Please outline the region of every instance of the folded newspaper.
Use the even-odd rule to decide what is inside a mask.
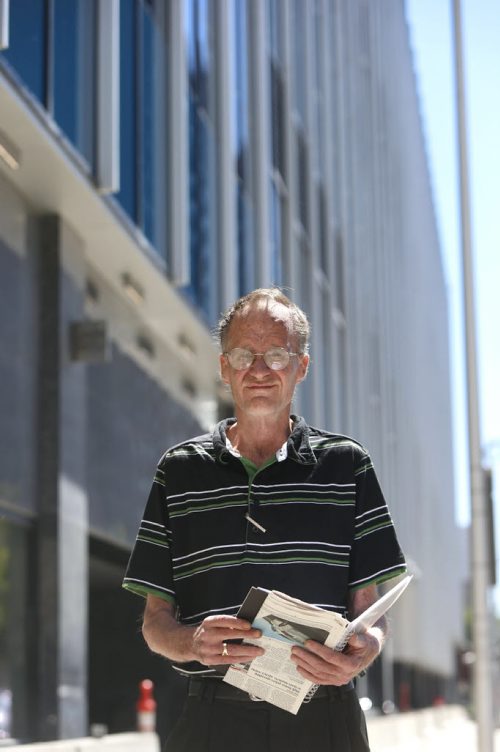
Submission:
[[[304,602],[277,591],[269,591],[256,587],[251,588],[237,615],[251,622],[253,627],[261,630],[262,636],[258,639],[248,639],[244,641],[265,648],[265,653],[247,664],[231,664],[224,677],[224,681],[243,690],[258,699],[264,700],[292,713],[297,713],[303,701],[309,699],[317,689],[316,685],[300,676],[290,656],[292,646],[304,644],[309,638],[337,650],[342,650],[352,635],[363,631],[375,624],[400,596],[413,577],[408,575],[351,622],[338,614]]]

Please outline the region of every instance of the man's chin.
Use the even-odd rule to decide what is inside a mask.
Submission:
[[[255,398],[242,406],[242,411],[249,416],[256,417],[270,417],[275,416],[280,413],[283,407],[267,400],[263,397]]]

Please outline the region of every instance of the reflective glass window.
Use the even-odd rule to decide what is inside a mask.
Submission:
[[[115,196],[129,216],[135,221],[137,217],[137,197],[136,193],[137,185],[137,122],[136,118],[137,104],[137,82],[136,77],[137,39],[136,6],[135,0],[122,0],[120,4],[120,190]]]
[[[163,5],[145,0],[123,0],[120,4],[120,191],[115,195],[118,201],[133,221],[142,231],[157,251],[163,255],[165,250],[165,176],[166,172],[165,155],[165,144],[167,136],[165,103],[166,57],[166,43],[163,25]]]
[[[163,251],[165,239],[165,170],[160,169],[166,153],[165,94],[166,65],[164,22],[165,4],[154,0],[120,0],[120,189],[116,196],[123,209],[140,228],[156,248]],[[82,155],[92,170],[95,162],[97,45],[97,0],[16,0],[10,3],[10,48],[0,54],[15,70],[26,86],[50,112],[64,133]],[[52,75],[47,74],[49,62],[52,66]]]
[[[338,423],[340,430],[347,431],[348,421],[348,391],[347,368],[347,336],[345,326],[340,326],[337,331],[337,338],[336,350],[337,354],[336,363],[336,372],[334,380],[336,393],[336,423]]]
[[[305,40],[305,20],[306,4],[301,0],[294,0],[291,6],[293,43],[292,44],[292,72],[293,70],[292,82],[293,104],[297,114],[299,115],[304,125],[307,121],[306,89]]]
[[[184,291],[204,316],[208,323],[213,324],[217,315],[216,262],[216,222],[215,199],[216,189],[215,132],[212,90],[214,66],[213,40],[210,33],[211,17],[211,4],[206,0],[186,0],[186,23],[189,88],[189,212],[191,279]]]
[[[248,185],[250,178],[249,131],[250,127],[249,120],[249,81],[247,23],[247,0],[235,0],[235,11],[234,16],[235,20],[234,47],[235,72],[236,84],[235,113],[236,114],[235,123],[237,159],[237,169],[238,177]]]
[[[312,265],[310,248],[305,235],[302,231],[297,239],[299,244],[299,276],[300,282],[298,303],[309,317],[312,310],[311,287]],[[301,410],[306,420],[312,420],[313,401],[311,389],[314,383],[312,379],[306,379],[301,386],[300,396],[301,402]]]
[[[329,237],[328,218],[326,197],[324,188],[322,183],[317,184],[316,201],[318,213],[319,249],[319,257],[321,269],[328,278],[329,275]]]
[[[284,266],[285,256],[283,246],[284,205],[288,195],[287,188],[286,141],[285,132],[286,124],[285,101],[285,82],[283,64],[284,60],[283,41],[283,20],[281,16],[282,8],[281,3],[277,0],[271,0],[267,6],[267,18],[269,70],[269,86],[270,140],[271,152],[270,157],[272,168],[270,191],[271,266],[272,282],[279,285],[283,283],[285,272]]]
[[[267,21],[268,40],[269,54],[280,66],[283,61],[283,39],[282,35],[283,27],[283,23],[281,15],[281,0],[268,0],[266,7],[268,16]]]
[[[321,391],[321,403],[328,423],[333,418],[332,411],[331,360],[332,324],[330,297],[330,289],[325,285],[320,291],[321,299],[321,330],[319,342],[329,343],[329,346],[322,348],[322,352],[318,353],[319,357],[318,379]]]
[[[244,190],[241,182],[238,185],[237,205],[238,209],[238,247],[239,251],[238,264],[239,295],[243,295],[255,288],[254,227],[253,205],[250,198]]]
[[[281,68],[272,59],[270,66],[271,126],[272,164],[280,173],[283,179],[286,177],[285,159],[285,147],[284,126],[285,122],[284,101],[284,82]]]
[[[209,322],[213,321],[216,290],[214,290],[215,270],[215,257],[213,235],[215,216],[213,209],[213,201],[215,194],[215,141],[212,125],[206,116],[199,110],[191,99],[190,104],[189,143],[190,165],[189,196],[190,200],[190,245],[191,281],[186,293],[201,310]]]
[[[96,46],[96,9],[95,0],[76,0],[72,2],[65,0],[54,0],[54,117],[66,135],[82,154],[90,165],[94,163],[95,105],[95,65],[97,53]]]
[[[344,249],[341,236],[338,230],[335,237],[334,255],[335,253],[334,264],[335,298],[335,306],[345,317],[346,311],[346,300],[344,280],[345,269],[344,260]]]
[[[323,52],[323,26],[325,22],[325,18],[323,14],[321,4],[315,0],[313,18],[313,32],[314,36],[313,49],[313,90],[311,93],[313,108],[313,136],[311,145],[314,158],[314,170],[324,175],[326,166],[324,157],[325,151],[325,128],[324,95]]]
[[[248,0],[235,0],[234,17],[233,53],[235,64],[236,94],[235,103],[236,164],[238,184],[237,191],[238,271],[239,293],[242,295],[254,288],[255,276],[252,186],[251,176],[249,78],[248,17]]]
[[[286,179],[284,139],[285,112],[284,108],[285,104],[284,95],[285,88],[283,68],[282,33],[282,23],[280,15],[280,6],[277,0],[271,0],[267,6],[268,14],[267,20],[269,63],[269,85],[271,128],[271,157],[273,166],[281,173],[282,179]]]
[[[209,106],[209,95],[210,73],[213,63],[209,32],[209,5],[208,0],[187,0],[186,5],[187,39],[188,54],[189,84],[191,92],[198,105],[208,110]]]
[[[272,280],[273,284],[281,285],[283,279],[282,246],[282,211],[281,198],[274,182],[275,181],[271,181],[270,192],[271,190],[271,246]]]
[[[162,18],[162,5],[144,0],[123,0],[120,4],[120,190],[115,197],[137,226],[142,230],[154,248],[163,255],[165,239],[165,191],[166,169],[160,169],[165,162],[167,132],[165,120],[166,116],[165,90],[166,70],[166,44]]]
[[[155,214],[154,209],[154,198],[155,180],[154,169],[155,161],[154,156],[155,138],[155,114],[154,110],[155,100],[155,90],[154,92],[156,67],[155,48],[155,27],[150,9],[141,4],[140,9],[140,26],[141,36],[140,45],[141,63],[140,67],[141,77],[141,102],[140,141],[141,163],[141,224],[147,237],[153,242],[155,238],[154,227]]]
[[[328,84],[330,91],[330,103],[331,107],[330,116],[331,129],[330,142],[330,146],[332,150],[334,177],[333,210],[336,218],[340,217],[340,192],[339,187],[340,183],[339,174],[340,137],[339,126],[339,108],[338,104],[340,100],[339,79],[339,73],[337,65],[337,54],[332,50],[328,56]],[[333,3],[327,3],[327,13],[328,35],[334,45],[338,34],[337,27],[338,20],[336,8]]]
[[[64,133],[92,167],[94,162],[95,114],[96,0],[53,0],[53,12],[48,13],[49,4],[43,0],[17,0],[10,3],[10,33],[9,48],[1,54],[15,70],[31,93],[48,109]],[[48,65],[52,58],[53,76],[48,76]]]
[[[47,96],[46,86],[47,72],[46,26],[47,20],[47,12],[45,0],[14,0],[10,5],[9,32],[9,48],[1,53],[0,56],[5,58],[15,70],[31,93],[45,106]]]
[[[297,147],[297,153],[298,161],[296,194],[299,202],[298,211],[301,222],[304,228],[308,231],[309,225],[309,209],[308,192],[307,188],[308,184],[308,166],[309,152],[304,133],[302,128],[296,129]]]

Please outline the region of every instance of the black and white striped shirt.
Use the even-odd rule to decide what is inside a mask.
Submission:
[[[349,590],[384,581],[405,572],[405,562],[395,534],[393,523],[367,451],[352,439],[307,426],[303,419],[292,416],[294,428],[286,444],[268,464],[258,468],[229,449],[225,429],[234,419],[219,422],[213,433],[194,438],[171,448],[161,457],[123,584],[125,588],[142,595],[150,593],[175,603],[182,623],[194,625],[210,614],[236,614],[251,585],[283,592],[332,611],[345,614]],[[265,533],[246,518],[255,520]]]

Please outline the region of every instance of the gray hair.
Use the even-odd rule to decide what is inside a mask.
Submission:
[[[310,325],[306,314],[277,287],[271,288],[259,288],[241,297],[223,313],[219,321],[217,329],[217,336],[222,351],[224,351],[230,325],[236,315],[242,312],[246,309],[263,300],[272,301],[285,307],[289,311],[291,326],[291,332],[297,337],[299,353],[307,353],[309,345]]]

